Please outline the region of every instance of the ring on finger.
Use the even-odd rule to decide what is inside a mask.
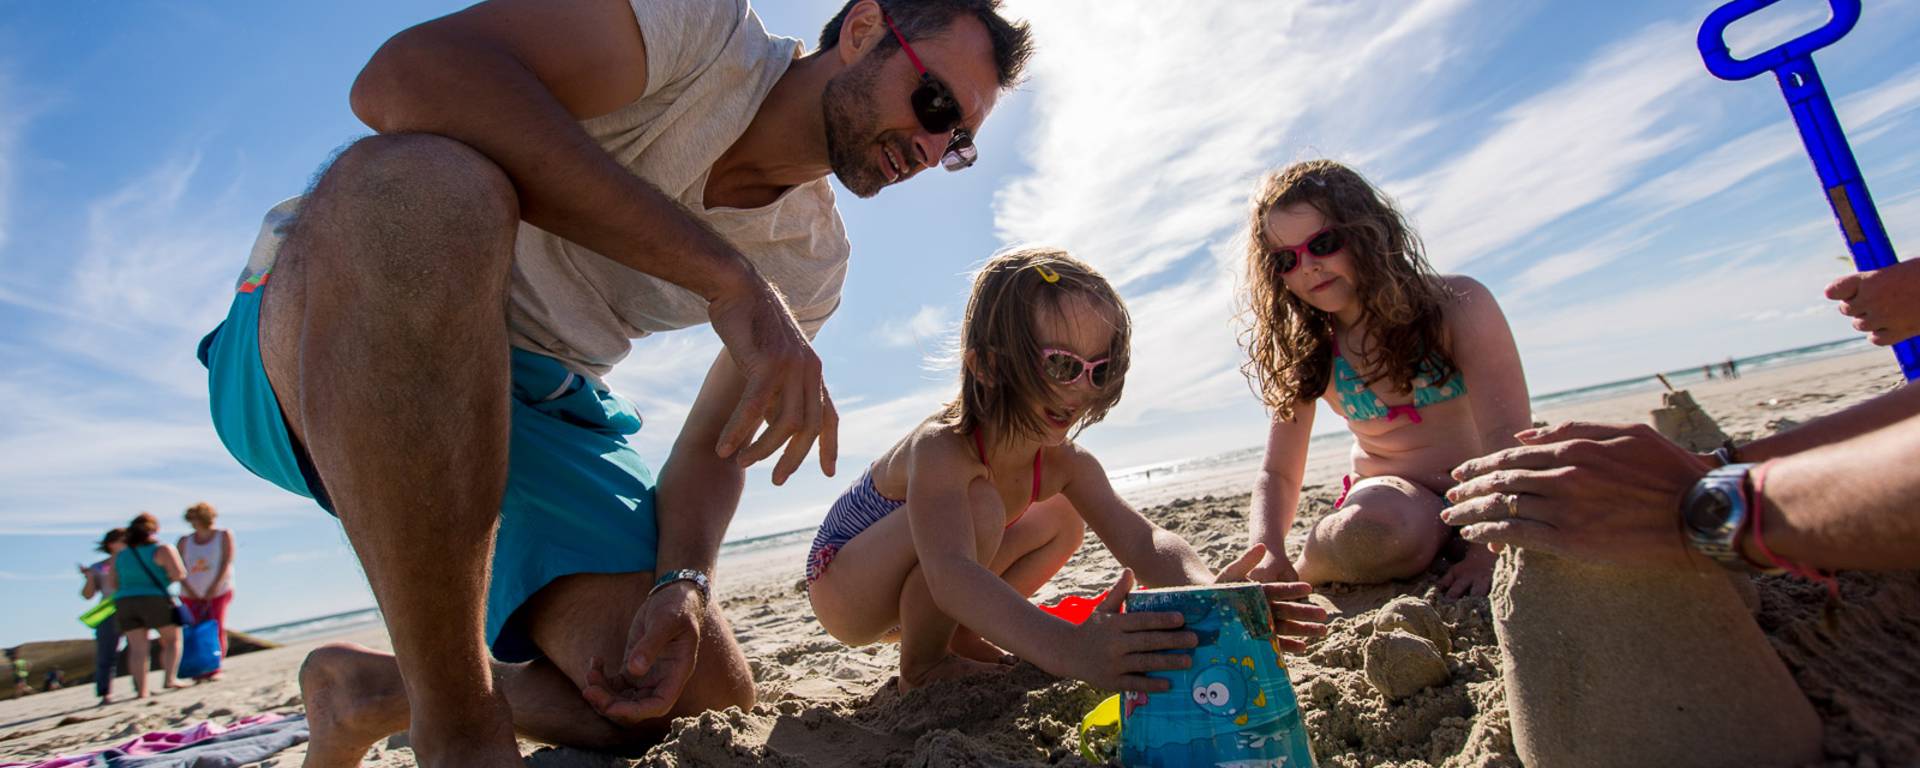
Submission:
[[[1518,498],[1517,494],[1503,494],[1503,500],[1506,512],[1506,516],[1510,519],[1516,519],[1520,517],[1518,509]]]

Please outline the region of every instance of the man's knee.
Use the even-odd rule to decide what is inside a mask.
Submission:
[[[517,194],[505,171],[478,150],[451,138],[423,133],[370,136],[354,142],[338,155],[322,173],[312,193],[316,196],[350,198],[374,209],[432,218],[431,212],[416,209],[428,204],[460,218],[518,220]]]
[[[479,151],[454,140],[428,133],[370,136],[349,146],[323,172],[311,193],[302,201],[287,238],[293,251],[343,259],[342,265],[356,270],[387,269],[394,274],[375,277],[379,284],[418,285],[440,272],[504,278],[520,216],[517,192],[504,171]]]

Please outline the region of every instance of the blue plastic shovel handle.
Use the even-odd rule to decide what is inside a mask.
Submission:
[[[1697,43],[1709,72],[1725,80],[1745,80],[1770,71],[1775,74],[1857,269],[1864,272],[1891,266],[1898,260],[1810,54],[1840,39],[1856,25],[1861,15],[1861,0],[1828,0],[1834,17],[1819,29],[1746,59],[1733,58],[1723,36],[1727,26],[1779,1],[1775,0],[1734,0],[1712,11],[1700,30]],[[1920,338],[1894,344],[1894,351],[1907,380],[1920,379]]]
[[[1794,59],[1805,59],[1813,52],[1834,43],[1852,30],[1859,20],[1862,9],[1860,0],[1828,0],[1833,15],[1827,25],[1747,59],[1734,59],[1724,40],[1724,32],[1732,23],[1773,5],[1780,0],[1733,0],[1710,13],[1700,30],[1697,44],[1708,70],[1718,78],[1733,81],[1744,80],[1775,70]]]

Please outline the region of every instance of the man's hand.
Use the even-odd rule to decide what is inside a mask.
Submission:
[[[1326,635],[1327,612],[1320,607],[1297,601],[1312,593],[1311,585],[1298,581],[1296,577],[1284,582],[1262,581],[1263,592],[1268,601],[1273,626],[1277,633],[1280,646],[1292,652],[1306,652],[1307,642],[1298,638],[1316,638]],[[1252,577],[1269,552],[1264,544],[1254,544],[1244,554],[1218,573],[1214,580],[1215,584],[1245,582]],[[1283,556],[1277,561],[1283,564],[1287,562]]]
[[[825,387],[819,359],[782,298],[768,283],[754,275],[745,288],[711,301],[708,310],[712,324],[747,382],[742,399],[722,431],[716,450],[720,457],[733,457],[743,468],[768,457],[784,442],[787,448],[773,471],[773,482],[781,485],[804,460],[817,438],[820,446],[820,465],[824,474],[833,476],[837,457],[837,414]],[[755,434],[764,422],[768,428],[755,439]]]
[[[1854,273],[1835,280],[1825,290],[1826,297],[1840,302],[1838,310],[1853,319],[1853,328],[1866,333],[1873,344],[1887,346],[1920,335],[1920,268],[1914,261],[1904,261],[1870,272]]]
[[[690,582],[674,582],[659,590],[645,601],[630,627],[625,660],[616,667],[604,669],[601,658],[590,659],[587,685],[581,689],[583,697],[605,718],[624,726],[633,726],[665,716],[678,700],[696,665],[706,601]]]
[[[1684,540],[1679,527],[1679,505],[1685,493],[1710,469],[1711,463],[1671,442],[1646,425],[1609,425],[1575,422],[1517,433],[1524,445],[1463,463],[1452,474],[1460,483],[1446,494],[1455,505],[1441,514],[1445,523],[1463,527],[1463,536],[1472,542],[1533,548],[1577,558],[1626,564],[1685,568],[1704,563]]]

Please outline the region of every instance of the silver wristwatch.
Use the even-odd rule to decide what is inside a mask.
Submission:
[[[1681,526],[1691,547],[1729,569],[1741,571],[1759,571],[1739,550],[1740,537],[1751,523],[1753,506],[1747,489],[1748,473],[1753,464],[1737,463],[1713,469],[1698,481],[1685,496],[1680,508]]]
[[[665,573],[659,576],[648,594],[649,597],[675,582],[684,581],[691,582],[701,596],[703,604],[710,602],[710,590],[709,579],[704,572],[693,569],[681,569]]]

